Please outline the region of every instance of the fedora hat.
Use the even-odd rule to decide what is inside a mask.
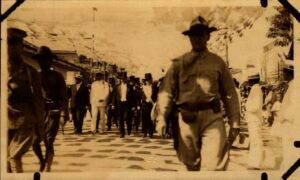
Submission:
[[[217,30],[218,29],[214,27],[210,27],[208,24],[208,23],[203,17],[199,16],[197,18],[193,19],[190,25],[190,28],[187,30],[181,33],[184,35],[194,35],[200,32],[201,31],[205,30],[210,33]]]
[[[45,58],[52,58],[57,59],[57,56],[54,54],[52,52],[50,48],[46,46],[41,46],[38,50],[37,54],[33,55],[33,59],[35,59],[39,60]]]

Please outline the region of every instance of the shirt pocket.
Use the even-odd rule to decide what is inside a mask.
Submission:
[[[219,87],[219,71],[218,71],[215,69],[202,69],[202,70],[197,77],[196,81],[199,86],[206,92],[214,92],[218,91]]]
[[[179,78],[179,87],[180,91],[188,91],[194,89],[197,84],[196,85],[197,73],[193,72],[194,73],[190,73],[186,72],[187,73],[182,73]]]

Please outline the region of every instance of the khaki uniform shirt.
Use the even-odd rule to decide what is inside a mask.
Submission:
[[[173,62],[167,73],[161,86],[158,98],[159,115],[162,116],[166,119],[171,111],[173,104],[179,105],[193,103],[207,103],[216,98],[223,101],[226,113],[229,119],[230,124],[234,127],[239,127],[240,115],[240,111],[238,99],[233,80],[228,68],[224,61],[216,55],[206,50],[205,51],[199,52],[191,51],[173,60]]]
[[[19,68],[15,71],[10,73],[8,81],[8,128],[11,129],[32,128],[36,126],[43,127],[44,103],[42,93],[42,89],[41,80],[39,75],[37,71],[30,66],[24,63],[22,63]]]

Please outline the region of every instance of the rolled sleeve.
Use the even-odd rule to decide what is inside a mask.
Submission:
[[[228,119],[229,119],[230,127],[235,128],[239,128],[240,126],[240,107],[238,99],[238,97],[231,74],[225,63],[224,62],[222,70],[222,74],[220,84],[220,88],[221,98],[224,104],[225,109]]]
[[[174,61],[171,66],[167,72],[159,90],[157,99],[158,117],[163,117],[165,120],[168,117],[173,107],[174,103],[175,94],[177,85],[177,80],[176,78],[177,74],[175,66],[175,65]]]

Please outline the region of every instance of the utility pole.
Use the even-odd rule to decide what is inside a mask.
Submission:
[[[92,37],[92,52],[95,56],[95,35],[93,32]],[[92,19],[93,21],[94,27],[95,25],[95,13],[97,10],[98,9],[94,7],[92,9],[93,15]],[[90,71],[92,76],[93,64],[94,58],[92,58],[91,61],[91,70]],[[92,28],[95,29],[95,28],[96,27]]]
[[[225,43],[226,57],[226,61],[228,68],[229,66],[229,60],[228,53],[229,55],[228,50],[228,37],[229,39],[228,34],[228,29],[226,26],[225,31]]]

